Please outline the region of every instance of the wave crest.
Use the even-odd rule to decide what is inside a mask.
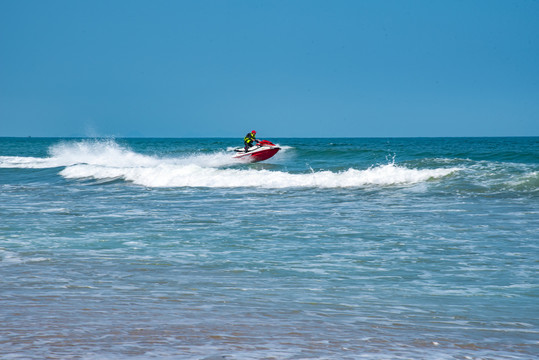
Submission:
[[[350,169],[339,173],[324,171],[302,174],[293,174],[281,171],[204,168],[194,164],[188,165],[179,165],[161,164],[157,166],[117,167],[107,167],[92,165],[78,165],[67,167],[59,173],[63,176],[70,179],[84,178],[102,179],[113,178],[121,178],[139,185],[150,187],[209,187],[213,188],[238,187],[282,188],[291,187],[307,187],[330,188],[358,187],[369,185],[386,185],[413,184],[449,175],[457,169],[444,169],[424,170],[408,169],[396,166],[392,164],[380,166],[365,170]]]

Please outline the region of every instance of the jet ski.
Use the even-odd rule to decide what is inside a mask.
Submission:
[[[281,148],[278,146],[267,140],[262,140],[257,144],[248,148],[246,153],[244,148],[237,148],[233,151],[237,152],[232,157],[248,162],[257,162],[269,159],[277,153]]]

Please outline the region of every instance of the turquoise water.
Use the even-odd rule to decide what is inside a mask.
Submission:
[[[533,359],[539,352],[539,137],[526,138],[341,139],[268,139],[284,147],[274,158],[255,164],[239,164],[231,158],[233,148],[242,144],[236,139],[62,139],[0,138],[0,359],[150,359]]]

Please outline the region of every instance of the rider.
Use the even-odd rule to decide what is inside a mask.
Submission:
[[[257,139],[256,138],[256,132],[257,131],[253,130],[251,132],[247,134],[244,138],[244,143],[245,147],[244,148],[245,152],[247,152],[249,147],[251,147],[254,140],[257,143],[261,142]]]

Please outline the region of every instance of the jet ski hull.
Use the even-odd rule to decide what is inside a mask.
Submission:
[[[274,156],[281,148],[266,140],[262,140],[261,142],[262,146],[258,145],[250,147],[246,153],[243,148],[235,149],[236,153],[233,157],[241,160],[247,162],[257,162],[266,160]]]

